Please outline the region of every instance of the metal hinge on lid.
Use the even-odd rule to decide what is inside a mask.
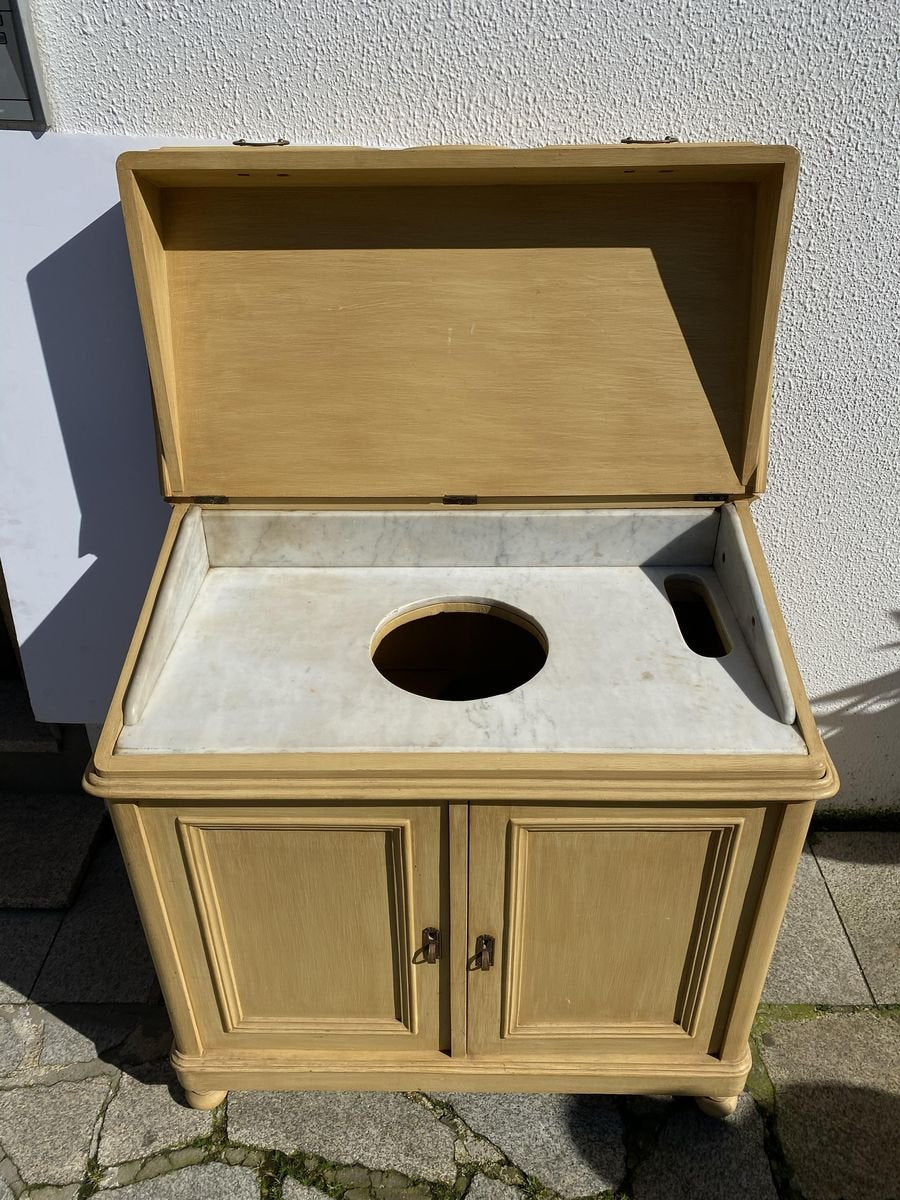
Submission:
[[[701,493],[693,495],[693,499],[698,502],[713,503],[727,502],[731,498],[729,494],[723,493]]]
[[[457,494],[450,494],[442,496],[442,505],[476,505],[478,501],[477,495]]]
[[[650,145],[678,143],[680,139],[672,135],[668,135],[661,139],[642,139],[630,137],[621,140],[621,144],[632,145]]]
[[[269,147],[273,146],[280,147],[286,146],[290,144],[288,139],[280,138],[275,141],[267,142],[253,142],[242,138],[233,142],[233,146],[246,147]]]
[[[193,497],[193,502],[198,504],[215,505],[224,505],[228,503],[228,497],[220,495],[208,495],[204,496],[197,496]]]

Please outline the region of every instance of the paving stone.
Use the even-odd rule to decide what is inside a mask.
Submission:
[[[147,1063],[166,1059],[169,1053],[173,1038],[170,1020],[166,1009],[160,1005],[144,1008],[143,1013],[135,1027],[119,1050],[119,1060],[123,1063]]]
[[[33,990],[33,998],[43,1004],[66,1003],[146,1003],[155,984],[155,975],[117,844],[111,836],[98,850],[74,906],[66,915]]]
[[[478,1165],[497,1164],[503,1162],[503,1154],[487,1140],[466,1130],[456,1144],[455,1151],[456,1162],[465,1165]]]
[[[352,1186],[344,1193],[343,1200],[432,1200],[432,1190],[427,1182],[410,1182],[406,1176],[395,1171],[383,1171],[373,1170],[368,1173],[368,1181],[363,1185]],[[332,1179],[333,1171],[327,1171],[329,1184],[337,1181]]]
[[[417,1102],[399,1093],[286,1093],[232,1092],[228,1107],[228,1131],[230,1140],[246,1144],[269,1147],[288,1153],[302,1150],[339,1163],[359,1163],[375,1169],[397,1171],[414,1178],[450,1183],[455,1180],[454,1133]]]
[[[890,832],[820,833],[813,838],[813,848],[875,1000],[882,1004],[900,1003],[900,833]]]
[[[159,1155],[152,1155],[148,1158],[101,1168],[98,1177],[99,1189],[107,1190],[133,1183],[146,1181],[182,1168],[205,1163],[207,1156],[207,1149],[201,1146],[186,1146],[174,1148]],[[253,1165],[241,1162],[237,1165]]]
[[[55,1005],[51,1011],[35,1007],[35,1011],[40,1014],[43,1022],[43,1035],[40,1059],[41,1066],[49,1066],[88,1062],[100,1057],[124,1041],[133,1030],[140,1019],[140,1015],[125,1006],[107,1005]]]
[[[103,1166],[141,1159],[193,1140],[212,1132],[212,1112],[188,1109],[181,1101],[181,1092],[171,1068],[165,1063],[142,1072],[140,1077],[123,1073],[117,1092],[108,1105],[100,1136],[98,1159]]]
[[[205,1165],[191,1166],[143,1181],[112,1189],[104,1193],[118,1200],[259,1200],[260,1192],[257,1174],[249,1168],[228,1166],[222,1163],[210,1163]]]
[[[20,1200],[77,1200],[80,1186],[74,1183],[66,1186],[44,1185],[39,1185],[27,1191],[27,1196],[23,1196]]]
[[[109,1087],[109,1079],[96,1077],[74,1082],[64,1082],[0,1091],[0,1145],[16,1166],[25,1184],[39,1183],[57,1185],[78,1183],[82,1178],[91,1148],[94,1130]]]
[[[327,1194],[313,1187],[301,1184],[293,1179],[288,1178],[284,1180],[282,1190],[283,1200],[328,1200]]]
[[[41,1025],[34,1017],[28,1006],[18,1004],[0,1006],[0,1077],[8,1077],[23,1067],[33,1065],[37,1057],[40,1041]]]
[[[900,1037],[900,1020],[895,1016],[868,1011],[775,1023],[762,1037],[762,1057],[775,1088],[777,1133],[797,1187],[806,1200],[893,1200],[900,1195]]]
[[[25,1043],[11,1015],[6,1013],[0,1013],[0,1075],[6,1076],[12,1073],[20,1066],[25,1054]]]
[[[0,912],[0,1003],[20,1003],[29,996],[43,962],[63,919],[63,911],[41,911],[8,910]]]
[[[500,1148],[514,1164],[564,1197],[579,1197],[617,1187],[626,1173],[622,1123],[615,1102],[608,1097],[556,1095],[439,1094],[474,1131],[483,1135]]]
[[[475,1175],[466,1194],[466,1200],[522,1200],[523,1194],[521,1190],[504,1183],[499,1180],[491,1179],[482,1175]]]
[[[10,1186],[0,1178],[0,1200],[15,1200],[15,1195]]]
[[[634,1200],[731,1200],[738,1195],[744,1200],[779,1200],[764,1147],[764,1126],[752,1098],[746,1092],[739,1099],[735,1113],[724,1121],[702,1115],[692,1100],[678,1100],[673,1103],[656,1145],[647,1158],[639,1163],[634,1173],[633,1190]]]
[[[872,999],[814,856],[807,847],[800,861],[796,878],[763,993],[763,1000],[770,1003],[869,1004]]]
[[[0,1200],[7,1200],[7,1192],[15,1196],[19,1196],[24,1188],[24,1184],[15,1166],[5,1154],[1,1145],[0,1148]]]
[[[82,875],[104,815],[103,801],[86,795],[22,795],[5,793],[0,796],[0,908],[23,909],[59,909],[69,906]]]

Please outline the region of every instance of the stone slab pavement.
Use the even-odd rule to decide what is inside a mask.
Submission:
[[[828,833],[815,837],[803,859],[753,1034],[754,1070],[734,1115],[722,1123],[706,1117],[684,1098],[541,1095],[298,1093],[233,1092],[213,1113],[188,1110],[167,1061],[171,1036],[114,842],[107,838],[98,849],[68,913],[0,913],[0,1079],[0,1200],[183,1200],[547,1200],[900,1200],[900,943],[900,836]]]

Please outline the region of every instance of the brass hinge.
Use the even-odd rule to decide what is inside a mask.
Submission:
[[[630,145],[653,145],[678,143],[680,139],[672,135],[668,135],[661,139],[643,139],[628,137],[621,140],[621,144]]]
[[[442,504],[446,506],[451,505],[477,505],[478,499],[476,495],[459,494],[451,494],[442,496]]]
[[[242,138],[233,142],[233,146],[246,147],[269,147],[273,146],[280,147],[286,146],[290,144],[287,139],[281,138],[271,142],[253,142]]]

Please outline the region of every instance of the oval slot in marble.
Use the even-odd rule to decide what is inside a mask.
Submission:
[[[672,575],[666,577],[664,584],[666,593],[685,643],[694,653],[706,657],[723,657],[730,653],[732,646],[708,590],[701,580],[688,575]]]
[[[414,695],[446,701],[464,701],[504,694],[524,685],[541,670],[548,655],[548,640],[541,626],[525,612],[493,599],[443,598],[408,606],[386,618],[374,633],[370,648],[373,663],[382,676],[399,688]]]

